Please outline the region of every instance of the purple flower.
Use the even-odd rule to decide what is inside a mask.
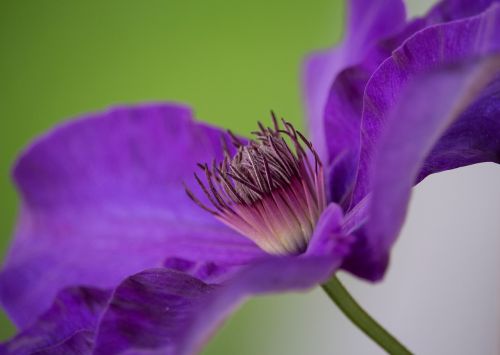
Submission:
[[[22,201],[15,237],[0,277],[0,301],[22,331],[0,348],[1,353],[112,353],[189,354],[197,351],[232,310],[250,296],[264,293],[303,290],[325,282],[341,267],[369,280],[379,280],[387,268],[390,250],[403,224],[412,187],[430,174],[481,162],[500,162],[500,6],[493,1],[448,0],[437,5],[424,17],[407,22],[403,5],[399,0],[374,1],[350,0],[346,38],[337,48],[310,56],[303,71],[312,144],[286,122],[261,128],[251,142],[194,120],[188,107],[170,104],[117,108],[70,122],[39,139],[22,154],[13,171]],[[200,166],[202,174],[192,176],[198,162],[208,163]]]

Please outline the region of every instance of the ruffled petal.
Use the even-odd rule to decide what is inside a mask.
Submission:
[[[389,251],[403,224],[412,187],[423,175],[430,173],[485,161],[500,163],[500,54],[470,62],[448,66],[417,77],[404,89],[401,97],[393,111],[388,117],[375,154],[372,182],[371,204],[368,212],[370,217],[358,236],[360,242],[344,266],[361,276],[374,280],[381,278],[387,266]]]
[[[368,1],[362,0],[349,0],[348,5],[348,24],[346,36],[342,44],[335,48],[321,52],[315,53],[308,57],[304,64],[303,74],[304,92],[309,129],[312,140],[323,161],[329,161],[326,148],[324,120],[324,110],[330,88],[337,74],[343,69],[356,63],[362,59],[370,47],[380,39],[398,30],[405,22],[405,13],[404,4],[399,0]]]
[[[373,154],[376,148],[387,118],[388,113],[399,101],[402,90],[415,76],[440,66],[500,51],[500,42],[497,35],[500,30],[500,4],[494,4],[486,11],[479,15],[453,22],[432,26],[416,33],[394,52],[392,56],[383,62],[370,79],[365,89],[363,101],[363,111],[361,127],[361,149],[356,181],[352,201],[352,206],[365,197],[370,188],[370,180]]]
[[[96,327],[100,316],[106,308],[112,292],[93,288],[75,287],[61,291],[50,309],[46,312],[33,324],[11,340],[0,346],[0,353],[5,355],[34,354],[89,354],[93,346]]]
[[[381,63],[391,56],[392,51],[398,47],[407,39],[418,31],[436,24],[457,20],[479,14],[495,1],[489,0],[472,1],[462,0],[448,0],[438,4],[424,17],[416,19],[406,24],[402,30],[388,37],[381,39],[367,51],[360,63],[339,72],[331,88],[325,105],[324,118],[326,145],[329,158],[329,169],[327,173],[331,198],[335,202],[341,203],[344,207],[348,207],[349,202],[356,176],[356,172],[359,159],[360,135],[361,120],[363,108],[363,97],[365,88],[370,78]]]
[[[500,43],[497,38],[497,34],[500,30],[500,5],[494,4],[486,11],[474,17],[433,26],[419,32],[412,36],[385,61],[372,76],[365,90],[363,111],[361,152],[356,183],[353,196],[352,208],[363,199],[367,199],[367,194],[372,188],[371,177],[376,175],[372,169],[378,169],[372,158],[377,148],[389,114],[399,102],[404,88],[417,77],[437,67],[487,55],[500,51]],[[385,271],[388,260],[387,255],[374,254],[374,242],[367,237],[367,229],[357,231],[356,244],[353,248],[353,252],[342,267],[360,276],[370,279],[379,279]],[[436,166],[431,156],[428,165],[423,165],[421,174],[415,178],[414,183],[427,174],[425,166]],[[426,107],[412,107],[418,112]],[[441,171],[445,168],[441,160]],[[364,208],[364,212],[372,210]],[[447,95],[439,100],[445,100]],[[400,119],[404,123],[407,119]],[[430,98],[428,102],[434,102]]]
[[[169,256],[185,257],[200,261],[214,261],[220,264],[241,264],[263,254],[253,243],[224,226],[192,202],[184,192],[183,181],[198,194],[203,196],[192,176],[198,162],[209,162],[214,158],[220,159],[222,155],[221,138],[225,135],[217,129],[193,121],[189,108],[170,104],[160,104],[147,106],[117,108],[65,124],[40,139],[21,156],[14,170],[14,177],[23,199],[16,234],[3,271],[0,276],[0,300],[18,325],[26,326],[42,311],[48,307],[58,290],[66,286],[82,283],[104,288],[112,287],[126,276],[147,268],[159,266]]]

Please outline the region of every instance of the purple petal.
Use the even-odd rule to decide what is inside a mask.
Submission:
[[[95,347],[95,354],[109,354],[125,351],[133,353],[164,354],[181,355],[194,353],[200,350],[224,319],[242,302],[250,296],[266,293],[308,289],[327,280],[340,263],[340,259],[336,260],[330,256],[313,257],[269,257],[244,268],[224,284],[217,286],[207,284],[184,273],[166,269],[158,269],[148,270],[127,279],[116,289],[113,299],[100,324]]]
[[[476,99],[474,103],[464,111],[439,139],[420,168],[416,182],[418,183],[430,174],[483,162],[499,162],[500,158],[500,107],[499,103],[500,95],[500,73],[497,73],[495,78],[481,93]],[[493,71],[488,79],[490,80],[495,75]]]
[[[442,23],[465,18],[476,15],[486,10],[490,5],[500,1],[496,0],[476,0],[472,1],[468,0],[444,0],[435,5],[426,16],[427,25],[434,23]]]
[[[364,197],[371,188],[371,177],[375,173],[369,169],[376,166],[372,159],[390,112],[399,101],[404,88],[419,75],[439,66],[485,55],[499,51],[500,44],[496,35],[500,30],[500,6],[495,4],[482,14],[467,19],[430,27],[415,34],[393,53],[392,57],[386,60],[372,76],[365,90],[362,132],[362,148],[352,207]],[[343,267],[358,275],[371,279],[377,279],[382,276],[387,265],[387,250],[382,246],[386,255],[374,251],[374,240],[367,239],[366,229],[358,233],[352,255],[347,259]],[[415,178],[414,183],[429,173],[479,161],[477,156],[470,160],[464,159],[459,164],[457,160],[447,160],[449,155],[460,153],[467,157],[466,147],[460,151],[457,147],[457,139],[448,139],[436,144],[451,145],[453,147],[447,155],[438,155],[429,157],[429,163],[421,167],[423,171]],[[426,108],[413,105],[412,109],[417,111]],[[450,137],[457,136],[450,132]],[[437,149],[442,152],[447,149]],[[401,122],[406,122],[406,117]],[[389,236],[389,240],[395,236]],[[396,226],[399,221],[395,220]]]
[[[344,218],[342,209],[337,205],[331,202],[323,212],[315,228],[313,236],[310,241],[306,253],[307,256],[314,255],[332,255],[332,257],[336,259],[341,258],[349,253],[351,248],[352,240],[350,235],[344,233],[343,225],[344,223]]]
[[[372,74],[383,61],[391,56],[392,52],[408,38],[418,31],[426,27],[440,23],[452,21],[479,14],[485,10],[494,1],[488,0],[475,1],[461,0],[451,0],[438,3],[425,17],[417,19],[407,24],[402,30],[391,36],[380,40],[368,50],[360,64],[345,69],[339,72],[332,86],[325,106],[324,119],[326,143],[329,159],[329,169],[328,173],[329,189],[332,200],[346,207],[350,201],[350,196],[356,176],[356,171],[359,158],[360,132],[364,90]]]
[[[106,307],[112,292],[91,288],[75,287],[60,292],[51,308],[32,325],[8,342],[0,345],[0,354],[12,354],[82,354],[91,353],[95,332],[99,317]]]
[[[350,0],[348,4],[348,26],[345,39],[341,45],[336,48],[313,54],[305,62],[303,75],[304,89],[309,125],[309,131],[314,144],[322,159],[326,162],[328,158],[326,150],[325,131],[323,118],[324,110],[330,88],[337,74],[343,69],[356,63],[362,59],[369,48],[380,39],[394,32],[405,23],[405,13],[404,4],[399,0],[368,1],[362,0]]]
[[[221,265],[211,261],[200,261],[192,260],[176,257],[166,258],[164,263],[164,267],[185,273],[190,275],[206,283],[220,283],[228,279],[243,266],[239,265]]]
[[[495,52],[500,50],[500,42],[497,37],[500,30],[500,6],[492,5],[488,10],[479,15],[462,20],[433,26],[416,33],[411,37],[386,60],[382,64],[372,76],[366,87],[363,102],[363,111],[361,131],[361,152],[353,198],[353,204],[361,200],[367,193],[370,187],[370,169],[373,155],[385,123],[389,111],[399,100],[403,87],[415,76],[430,70],[439,66]]]
[[[148,350],[152,353],[181,355],[196,352],[208,339],[224,319],[243,301],[250,296],[266,293],[308,289],[328,279],[336,269],[347,252],[349,243],[341,235],[342,212],[338,206],[332,204],[323,212],[308,250],[303,256],[287,257],[268,256],[243,267],[217,286],[207,284],[182,272],[163,269],[150,270],[131,277],[118,287],[109,308],[103,317],[98,332],[96,347],[96,354],[106,354],[127,350],[135,352]],[[192,265],[178,261],[177,267],[191,269]]]
[[[150,269],[128,278],[120,284],[114,293],[107,310],[103,315],[97,331],[94,354],[114,354],[127,351],[135,353],[146,352],[150,354],[179,354],[179,344],[192,326],[193,318],[204,314],[203,301],[218,288],[203,282],[187,274],[169,269]]]
[[[357,236],[361,242],[344,266],[362,276],[375,280],[382,276],[387,264],[389,251],[403,224],[412,187],[423,171],[427,173],[485,161],[500,162],[500,107],[499,103],[500,87],[500,55],[459,65],[448,66],[417,77],[404,89],[401,98],[388,118],[377,148],[372,181],[372,198],[369,210],[370,219],[362,232]]]
[[[49,306],[57,291],[65,286],[82,283],[104,288],[112,287],[126,276],[147,268],[160,266],[167,257],[186,257],[193,260],[216,262],[220,264],[241,264],[263,254],[254,244],[221,224],[187,198],[182,184],[184,180],[198,194],[197,185],[192,177],[197,162],[211,161],[222,156],[221,141],[222,133],[217,129],[192,121],[190,109],[170,103],[146,106],[114,109],[65,124],[39,140],[21,156],[13,173],[22,198],[22,206],[14,241],[0,278],[0,299],[16,323],[22,327],[33,321],[38,314]]]
[[[340,264],[349,249],[349,241],[341,235],[342,210],[332,203],[322,214],[308,251],[303,255],[290,257],[266,256],[227,274],[222,283],[210,284],[190,275],[200,271],[199,263],[175,258],[168,259],[164,264],[172,268],[150,269],[127,278],[112,293],[88,288],[74,288],[61,292],[51,309],[30,327],[5,345],[6,353],[29,353],[39,350],[44,351],[104,354],[125,353],[142,354],[190,354],[200,349],[224,319],[247,297],[264,293],[307,289],[327,280]],[[212,277],[212,272],[218,270],[211,265],[203,276]]]

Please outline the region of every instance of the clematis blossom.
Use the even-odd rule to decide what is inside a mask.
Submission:
[[[304,67],[304,90],[311,141],[284,120],[261,125],[253,138],[247,139],[195,120],[190,108],[179,104],[165,103],[116,108],[69,121],[36,140],[20,156],[12,173],[22,201],[16,231],[0,277],[0,302],[21,331],[14,338],[0,346],[1,354],[55,353],[112,354],[118,353],[189,354],[199,351],[224,319],[248,297],[266,293],[300,291],[324,283],[340,268],[372,281],[381,280],[388,265],[390,251],[404,221],[412,187],[430,174],[482,162],[500,163],[500,4],[494,1],[449,0],[440,2],[424,16],[407,22],[403,2],[396,0],[374,1],[350,0],[348,8],[348,25],[345,39],[338,47],[309,56]]]

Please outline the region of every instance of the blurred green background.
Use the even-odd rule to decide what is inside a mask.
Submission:
[[[35,137],[59,122],[86,112],[100,110],[113,104],[164,100],[185,102],[194,107],[198,118],[245,134],[254,128],[256,120],[266,120],[271,108],[300,126],[303,118],[300,88],[300,68],[303,57],[312,50],[327,47],[339,40],[344,20],[344,3],[337,0],[310,0],[301,2],[256,0],[247,2],[221,1],[152,0],[138,1],[32,1],[0,0],[0,214],[0,254],[4,256],[15,221],[17,200],[10,178],[10,167],[19,151]],[[206,349],[205,354],[260,354],[285,353],[290,345],[300,353],[300,345],[306,346],[300,336],[308,337],[309,323],[296,324],[293,338],[282,330],[291,326],[287,315],[298,311],[296,307],[301,301],[300,295],[280,295],[251,300],[228,322]],[[15,332],[2,312],[0,322],[0,339],[5,339]],[[315,313],[306,315],[314,322]]]

